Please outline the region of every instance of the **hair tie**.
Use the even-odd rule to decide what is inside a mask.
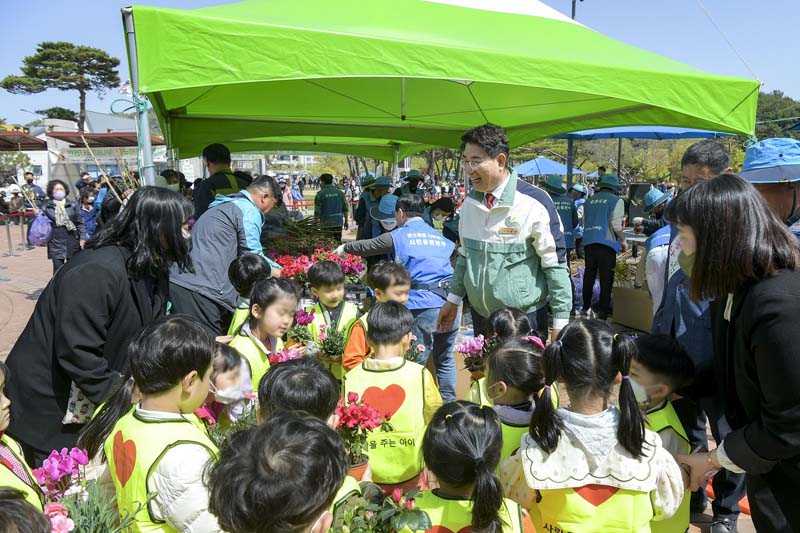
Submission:
[[[484,464],[484,458],[482,457],[474,457],[473,460],[474,464],[476,468]]]
[[[622,378],[622,380],[628,380],[630,379],[628,375],[623,375]]]
[[[551,385],[549,384],[545,384],[544,387],[545,389],[549,390],[551,389]]]
[[[561,340],[557,340],[552,343],[557,349],[561,349],[563,345],[562,341]]]
[[[446,420],[447,420],[451,419],[453,415],[451,414],[446,414],[444,418]]]
[[[537,336],[530,335],[528,336],[523,336],[522,339],[523,340],[532,344],[538,347],[542,350],[544,350],[545,346],[541,339]]]

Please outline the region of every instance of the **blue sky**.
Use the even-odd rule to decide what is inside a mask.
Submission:
[[[713,73],[750,77],[749,72],[706,17],[696,0],[585,0],[577,5],[577,19],[584,24],[612,37]],[[22,56],[33,54],[37,43],[46,40],[63,40],[100,48],[121,59],[120,79],[129,78],[121,19],[120,8],[130,4],[131,0],[80,0],[67,2],[48,0],[3,0],[2,12],[4,21],[2,52],[0,56],[0,76],[19,73]],[[800,7],[797,0],[770,0],[762,3],[749,0],[702,0],[706,7],[764,85],[764,91],[779,90],[800,100],[800,69],[797,64],[797,29],[800,25]],[[55,106],[77,109],[77,93],[51,90],[37,95],[13,95],[0,88],[0,116],[12,123],[26,123],[37,118],[19,109],[35,110]],[[142,0],[143,4],[182,8],[191,8],[227,3],[223,0]],[[95,94],[88,97],[87,108],[106,113],[117,93],[113,90],[101,101]],[[547,4],[569,15],[570,0],[543,0]],[[392,0],[384,0],[389,7]]]

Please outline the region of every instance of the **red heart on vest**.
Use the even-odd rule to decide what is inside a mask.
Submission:
[[[115,472],[122,487],[126,485],[132,474],[136,460],[136,446],[134,441],[130,440],[125,441],[120,430],[114,435],[113,450]]]
[[[362,399],[364,403],[376,409],[382,416],[387,415],[393,416],[400,408],[403,404],[406,396],[404,389],[400,386],[396,384],[392,384],[384,389],[373,386],[367,388],[362,395]]]
[[[470,533],[471,529],[471,526],[467,526],[461,529],[456,532],[454,532],[450,529],[444,526],[438,525],[434,525],[427,533]]]
[[[575,492],[585,500],[596,507],[600,506],[618,492],[619,488],[601,485],[586,485],[586,486],[575,489]]]

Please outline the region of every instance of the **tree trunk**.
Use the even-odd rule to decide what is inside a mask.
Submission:
[[[425,152],[426,160],[426,174],[431,175],[433,171],[434,165],[435,153],[435,149],[432,149]]]
[[[84,133],[84,126],[86,115],[86,93],[85,89],[81,88],[79,90],[79,107],[78,128],[79,132]]]

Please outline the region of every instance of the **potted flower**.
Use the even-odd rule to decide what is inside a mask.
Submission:
[[[415,508],[415,498],[421,488],[415,487],[404,495],[399,488],[395,488],[390,497],[385,498],[381,504],[370,504],[356,508],[345,515],[345,526],[341,529],[346,533],[414,533],[428,531],[433,527],[429,516],[423,510]]]
[[[485,355],[485,344],[483,334],[476,337],[470,337],[465,339],[455,347],[455,351],[464,357],[465,368],[471,372],[473,380],[478,380],[484,377]]]
[[[383,431],[391,431],[392,427],[389,423],[390,415],[383,416],[374,408],[364,403],[356,392],[349,392],[346,399],[341,398],[334,414],[338,417],[336,429],[343,440],[348,453],[348,457],[351,467],[349,474],[357,480],[362,478],[368,462],[368,436],[374,430],[379,428]]]
[[[411,339],[412,343],[407,350],[404,356],[406,360],[414,362],[418,362],[420,356],[425,350],[425,346],[420,343],[416,343],[417,337],[412,334]]]
[[[301,358],[303,355],[303,351],[290,347],[275,353],[270,354],[268,358],[270,365],[273,365],[287,361]]]
[[[314,341],[309,326],[313,323],[315,312],[314,308],[310,312],[300,309],[295,313],[295,324],[291,327],[287,333],[287,337],[292,345],[297,344],[303,346],[307,346]]]
[[[317,338],[317,344],[319,349],[316,355],[319,360],[325,364],[341,363],[345,345],[345,338],[343,333],[335,329],[328,327],[325,323],[319,327],[320,331]]]

